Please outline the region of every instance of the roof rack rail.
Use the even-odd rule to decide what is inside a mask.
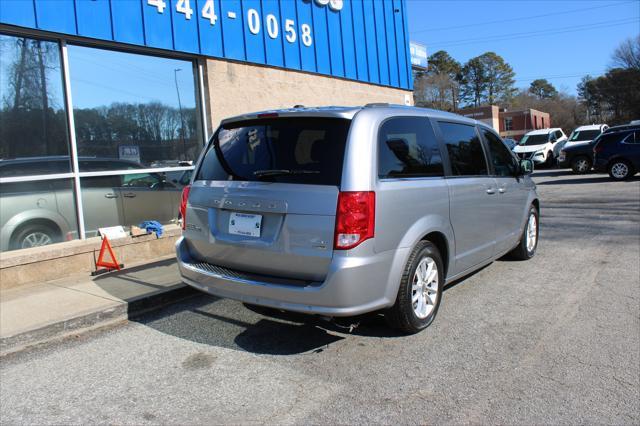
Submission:
[[[293,106],[294,109],[301,108],[305,108],[305,106],[301,104],[297,104]]]
[[[387,107],[391,105],[388,103],[369,103],[364,105],[365,108],[378,107]]]

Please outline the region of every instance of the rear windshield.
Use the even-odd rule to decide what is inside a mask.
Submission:
[[[574,131],[573,133],[569,139],[569,141],[583,141],[592,140],[596,138],[601,132],[598,130],[586,130],[582,131]]]
[[[536,145],[545,144],[548,142],[549,138],[548,134],[537,134],[533,135],[525,135],[523,139],[521,140],[520,145],[527,145],[525,146]]]
[[[266,119],[232,123],[222,126],[213,138],[198,173],[196,180],[224,180],[257,181],[340,186],[344,153],[350,120],[333,118],[306,118],[296,117]]]

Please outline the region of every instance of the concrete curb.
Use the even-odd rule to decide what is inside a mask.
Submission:
[[[22,351],[34,346],[63,339],[70,336],[125,322],[130,319],[151,311],[156,310],[178,301],[192,296],[198,292],[194,289],[183,284],[180,284],[158,292],[102,309],[52,323],[36,329],[5,337],[0,339],[0,357]]]

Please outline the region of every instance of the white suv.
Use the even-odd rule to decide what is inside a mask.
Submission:
[[[581,144],[589,143],[607,129],[610,127],[605,124],[594,124],[590,125],[581,126],[575,129],[571,134],[566,143],[563,147],[568,147],[576,145]]]
[[[552,128],[548,129],[541,129],[528,132],[514,149],[514,152],[522,159],[530,159],[538,164],[543,164],[552,165],[560,150],[567,141],[567,137],[560,128]]]

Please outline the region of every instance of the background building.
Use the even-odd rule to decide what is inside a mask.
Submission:
[[[461,115],[475,119],[486,123],[493,127],[504,138],[510,138],[519,141],[529,131],[551,127],[551,123],[550,114],[533,109],[529,109],[513,111],[509,111],[494,105],[475,108],[466,108],[459,111]]]
[[[533,109],[526,109],[515,111],[501,111],[499,117],[500,129],[499,127],[500,136],[504,138],[512,138],[519,142],[527,132],[534,130],[547,128],[551,128],[551,119],[549,113],[544,112]]]
[[[221,118],[256,110],[308,105],[353,105],[373,102],[412,103],[412,84],[405,0],[270,0],[87,0],[0,1],[0,250],[6,250],[93,236],[98,227],[138,224],[142,220],[176,221],[180,188],[188,181],[193,163]]]

